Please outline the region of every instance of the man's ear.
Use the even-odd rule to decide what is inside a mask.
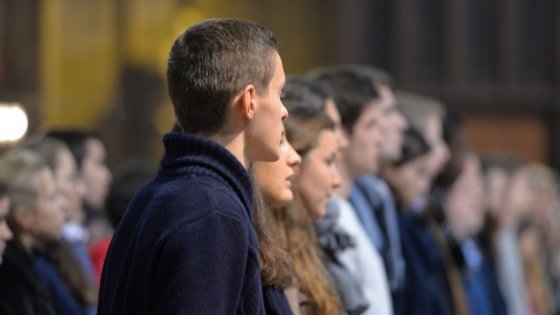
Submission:
[[[242,117],[248,120],[252,119],[255,113],[257,105],[255,100],[256,96],[256,89],[253,84],[249,84],[242,89],[234,98],[233,103],[234,109],[238,111]]]

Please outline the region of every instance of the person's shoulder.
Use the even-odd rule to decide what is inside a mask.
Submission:
[[[249,239],[251,223],[236,216],[231,215],[222,211],[216,211],[215,209],[207,211],[199,216],[186,219],[179,221],[174,225],[163,232],[159,241],[172,248],[174,243],[177,248],[183,248],[187,240],[194,244],[200,241],[210,239],[220,239],[221,246],[226,247],[231,243]]]
[[[151,195],[148,203],[146,203],[148,206],[162,208],[160,207],[171,208],[184,207],[203,210],[215,208],[224,203],[234,203],[229,206],[237,208],[237,203],[233,201],[235,194],[233,190],[221,181],[211,176],[189,176],[185,177],[180,177],[169,180],[154,182],[149,192],[144,192]]]
[[[153,184],[152,188],[156,190],[155,197],[164,197],[169,198],[185,196],[196,198],[198,196],[213,197],[218,198],[225,195],[230,195],[234,193],[232,188],[224,181],[210,175],[187,175],[174,178],[168,178],[164,180],[160,180],[156,179]]]

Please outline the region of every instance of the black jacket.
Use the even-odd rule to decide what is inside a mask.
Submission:
[[[18,240],[14,239],[8,243],[4,256],[4,260],[0,266],[0,314],[5,315],[58,315],[55,310],[54,305],[46,285],[35,271],[33,266],[34,262],[34,258],[32,254],[28,252]]]

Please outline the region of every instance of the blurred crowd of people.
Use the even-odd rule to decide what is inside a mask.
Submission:
[[[196,203],[173,195],[175,190],[200,191],[195,179],[210,175],[198,169],[207,161],[197,156],[182,161],[181,150],[212,152],[219,149],[198,142],[183,146],[182,140],[197,131],[183,119],[173,87],[169,88],[179,121],[165,139],[166,153],[159,168],[149,161],[130,161],[111,173],[105,162],[106,153],[102,140],[92,132],[81,130],[50,130],[41,140],[23,144],[4,153],[0,159],[0,314],[132,314],[130,303],[149,314],[176,314],[181,310],[189,314],[256,313],[245,300],[253,282],[242,282],[238,291],[222,289],[233,284],[236,264],[243,264],[244,276],[250,275],[251,249],[256,250],[261,297],[267,314],[396,314],[521,315],[560,314],[560,194],[557,172],[545,165],[526,161],[506,152],[479,155],[468,145],[460,114],[432,97],[396,90],[388,73],[366,65],[341,65],[314,69],[301,76],[273,76],[270,85],[278,83],[282,103],[289,114],[284,115],[277,158],[266,157],[278,143],[259,143],[246,155],[248,176],[242,175],[241,166],[225,172],[219,163],[231,164],[227,155],[208,163],[213,173],[227,173],[220,182],[241,196],[236,204],[252,204],[251,225],[259,245],[250,244],[248,257],[240,246],[247,240],[217,238],[235,232],[236,224],[216,223],[218,234],[207,233],[191,223],[206,220],[204,215],[184,221],[169,222]],[[179,188],[167,182],[180,173],[173,169],[186,162],[197,166]],[[232,243],[221,252],[207,246],[197,251],[182,252],[180,242],[195,244]],[[173,239],[161,246],[162,239],[171,239],[163,227],[180,223],[186,226],[185,238]],[[154,207],[160,211],[142,219],[141,207]],[[167,277],[190,283],[185,290],[176,283],[167,287]],[[188,278],[182,269],[199,268],[188,272],[202,274],[207,278]],[[268,133],[265,121],[252,132]],[[219,201],[203,196],[200,202],[211,204]],[[184,204],[183,208],[171,209],[168,204]],[[194,265],[199,258],[208,270]],[[212,186],[219,194],[222,186]]]

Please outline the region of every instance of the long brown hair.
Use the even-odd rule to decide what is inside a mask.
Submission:
[[[299,290],[308,297],[311,310],[313,314],[329,315],[330,314],[341,314],[341,306],[338,295],[332,284],[330,276],[319,258],[321,254],[317,244],[316,233],[310,216],[304,206],[296,188],[294,194],[294,200],[291,205],[272,211],[273,225],[280,241],[288,251],[291,258],[293,271],[299,286]],[[320,132],[326,129],[334,129],[334,124],[324,114],[311,118],[300,118],[296,116],[290,116],[285,122],[287,138],[296,151],[301,155],[305,164],[305,156],[316,144]]]
[[[47,255],[60,274],[74,296],[81,304],[87,307],[95,307],[97,303],[97,291],[91,280],[84,271],[70,244],[64,240],[59,240],[48,243],[45,249]]]
[[[254,185],[254,195],[255,200],[253,214],[253,223],[260,242],[258,257],[261,273],[261,281],[263,286],[278,286],[283,288],[287,288],[293,284],[293,275],[290,258],[287,251],[283,245],[275,230],[277,230],[272,224],[272,210],[266,204],[258,185]]]

